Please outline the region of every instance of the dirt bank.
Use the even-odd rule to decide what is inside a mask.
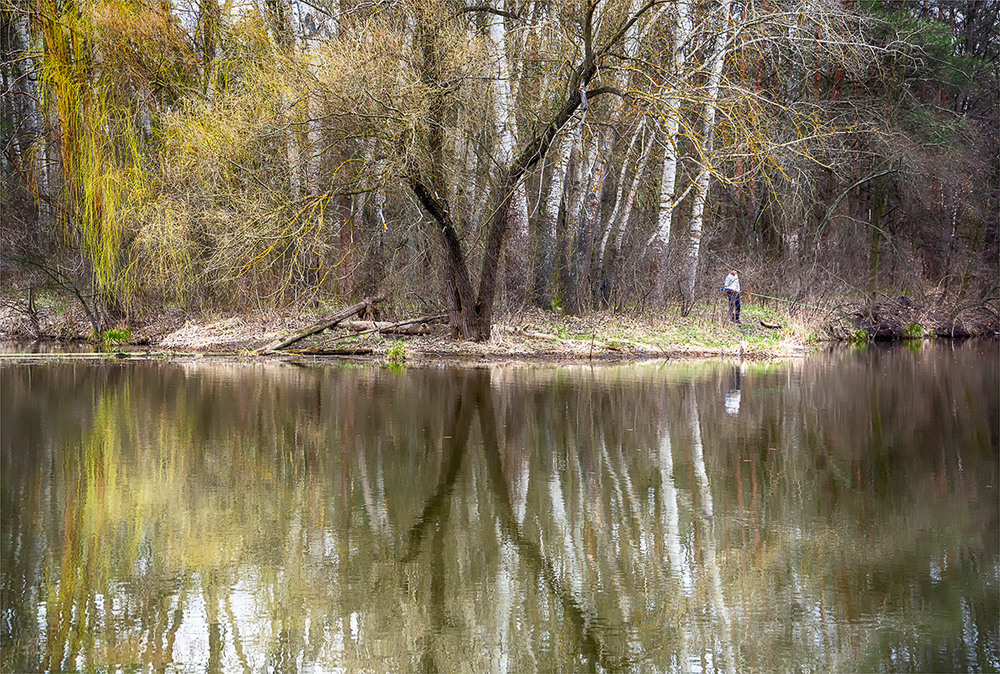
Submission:
[[[554,362],[573,360],[609,361],[719,357],[782,358],[800,356],[822,341],[996,335],[1000,324],[995,306],[982,305],[949,311],[918,305],[903,296],[869,304],[808,312],[803,309],[747,300],[740,325],[729,322],[724,304],[698,305],[687,317],[672,309],[592,313],[581,318],[533,308],[497,317],[489,342],[477,343],[456,340],[440,321],[420,326],[424,334],[380,334],[379,327],[413,316],[383,316],[380,324],[353,319],[281,349],[282,356],[326,356],[379,361],[503,361]],[[65,302],[39,301],[33,316],[14,300],[0,305],[0,340],[45,340],[91,342],[90,350],[118,348],[166,353],[229,354],[243,357],[262,356],[267,346],[344,309],[338,305],[315,310],[235,314],[164,312],[131,319],[99,344],[80,308]]]
[[[686,318],[670,312],[595,313],[582,318],[530,309],[511,316],[501,316],[495,324],[492,338],[484,344],[455,340],[441,323],[426,326],[427,334],[400,335],[358,332],[362,327],[355,323],[353,331],[337,327],[295,343],[280,353],[286,356],[329,356],[380,361],[402,359],[409,361],[502,361],[555,362],[571,360],[625,361],[655,358],[751,357],[778,358],[802,355],[806,350],[802,328],[771,314],[757,316],[753,310],[745,312],[742,324],[732,324],[716,311]],[[106,343],[102,347],[183,353],[255,355],[267,345],[321,319],[322,312],[219,315],[185,315],[175,311],[133,321],[126,332],[123,326],[118,342]],[[29,339],[90,342],[98,349],[85,317],[68,308],[39,312],[36,327],[22,313],[8,307],[0,309],[0,339],[23,341]],[[771,326],[782,320],[779,328],[763,327],[761,320]]]

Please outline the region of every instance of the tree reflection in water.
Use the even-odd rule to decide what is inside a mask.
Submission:
[[[786,365],[747,365],[737,371],[740,407],[732,413],[733,364],[599,368],[415,370],[400,373],[371,368],[216,365],[20,366],[2,368],[2,670],[125,668],[221,671],[490,671],[628,669],[674,671],[985,669],[999,666],[996,352],[948,351],[845,353]]]

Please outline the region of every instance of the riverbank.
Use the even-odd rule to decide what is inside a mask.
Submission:
[[[578,317],[532,308],[496,317],[492,338],[483,344],[454,339],[441,320],[404,328],[413,334],[382,333],[388,324],[408,316],[382,316],[379,323],[354,319],[292,344],[278,352],[266,353],[267,347],[341,309],[335,305],[307,311],[184,314],[177,310],[134,319],[95,338],[84,314],[71,304],[40,301],[33,317],[15,304],[0,307],[0,339],[89,344],[88,352],[114,351],[163,357],[172,354],[224,354],[231,357],[268,357],[325,356],[383,362],[417,362],[450,361],[505,362],[615,361],[731,357],[758,359],[798,358],[825,341],[893,337],[898,338],[967,336],[971,324],[976,334],[996,334],[994,313],[959,322],[912,306],[901,300],[862,311],[786,305],[758,300],[745,303],[740,325],[729,321],[725,303],[698,305],[685,317],[676,309],[601,311]]]
[[[746,307],[740,324],[730,323],[724,307],[703,306],[684,317],[671,310],[610,312],[595,312],[581,318],[555,312],[530,309],[498,317],[490,340],[481,344],[454,339],[443,322],[422,325],[422,334],[383,334],[359,321],[352,321],[350,329],[338,326],[300,341],[273,355],[297,356],[316,355],[380,361],[529,361],[674,359],[715,357],[780,358],[803,355],[817,340],[807,323],[763,307]],[[65,306],[56,311],[39,310],[36,325],[10,306],[0,309],[0,339],[92,344],[94,351],[112,349],[154,353],[257,355],[270,344],[316,322],[332,310],[291,313],[185,315],[178,311],[159,314],[106,333],[103,343],[95,339],[84,316]]]

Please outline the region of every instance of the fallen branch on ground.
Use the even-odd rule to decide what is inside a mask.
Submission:
[[[448,315],[443,313],[396,322],[356,321],[346,321],[343,325],[346,329],[358,332],[363,335],[378,332],[382,334],[394,334],[415,335],[428,334],[430,329],[428,324],[447,319]]]
[[[283,349],[305,338],[318,333],[362,312],[385,299],[384,295],[380,294],[366,299],[329,316],[305,329],[301,330],[286,338],[274,342],[260,349],[257,353],[266,353]]]
[[[357,348],[321,348],[310,349],[292,349],[283,351],[283,353],[292,356],[365,356],[374,354],[374,349],[361,347]]]

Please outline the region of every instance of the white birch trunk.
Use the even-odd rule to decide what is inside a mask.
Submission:
[[[571,260],[573,288],[568,298],[567,309],[572,313],[582,313],[589,283],[594,231],[598,222],[605,181],[609,171],[609,165],[616,136],[615,126],[613,122],[606,129],[599,142],[593,143],[591,147],[593,158],[590,163],[591,169],[586,191],[583,196],[583,203],[575,230],[573,254]]]
[[[582,282],[579,255],[579,242],[586,218],[585,209],[590,183],[589,178],[598,159],[598,151],[600,143],[591,136],[585,142],[583,134],[586,118],[585,112],[580,124],[574,152],[576,156],[575,168],[569,186],[569,196],[566,215],[568,235],[570,239],[570,245],[566,286],[562,292],[566,305],[566,309],[572,313],[580,310],[578,298],[581,291],[578,286]]]
[[[286,158],[289,169],[289,184],[290,196],[292,200],[299,200],[302,195],[302,171],[301,150],[298,135],[298,116],[296,108],[288,107],[286,117],[288,126],[285,132],[285,146]],[[294,55],[297,50],[297,13],[291,2],[281,8],[286,14],[287,24],[280,29],[288,32],[286,37],[289,52]],[[288,101],[283,99],[282,106],[286,105]]]
[[[306,145],[308,153],[305,170],[306,186],[306,194],[311,196],[321,193],[322,133],[319,118],[322,114],[322,107],[317,96],[313,93],[308,99],[309,118],[306,123]]]
[[[25,57],[22,64],[24,71],[23,85],[27,100],[26,104],[29,132],[34,137],[31,148],[22,147],[18,133],[12,134],[16,152],[21,162],[30,157],[29,161],[35,183],[40,224],[47,226],[52,225],[56,219],[52,203],[54,196],[51,192],[50,169],[49,164],[50,158],[49,137],[45,115],[40,103],[41,99],[37,78],[37,62],[29,55],[32,51],[33,42],[38,42],[40,38],[33,41],[29,17],[25,14],[17,13],[14,23],[20,45],[24,50]]]
[[[702,236],[704,210],[710,181],[716,108],[729,35],[729,27],[731,0],[721,0],[720,23],[713,48],[711,67],[702,118],[702,165],[694,184],[691,217],[688,235],[688,245],[683,276],[683,313],[687,314],[693,306],[695,283],[700,253],[700,244]]]
[[[692,391],[691,407],[692,441],[692,460],[702,516],[699,518],[704,526],[703,542],[704,550],[703,560],[709,583],[709,592],[716,617],[719,636],[723,651],[724,672],[736,672],[730,613],[725,602],[722,586],[720,569],[717,560],[717,546],[714,524],[714,509],[710,485],[705,464],[697,402]]]
[[[546,309],[551,307],[552,298],[551,293],[556,244],[557,228],[560,208],[564,195],[570,155],[577,136],[576,129],[571,133],[565,126],[562,131],[562,137],[556,145],[555,150],[550,155],[553,164],[544,201],[544,207],[540,227],[540,260],[538,274],[535,283],[535,297],[537,305]]]
[[[292,108],[286,112],[287,126],[285,133],[285,150],[289,173],[289,194],[293,201],[301,198],[302,192],[301,169],[302,168],[295,122],[295,112]]]
[[[511,88],[510,63],[506,41],[506,31],[503,17],[491,15],[489,30],[493,53],[497,66],[497,77],[494,83],[494,109],[498,164],[504,168],[512,166],[517,145],[516,112]],[[506,280],[507,300],[512,306],[522,304],[526,295],[526,284],[528,225],[528,205],[525,185],[522,180],[511,195],[499,195],[502,200],[511,199],[507,212],[509,220],[509,237],[506,249]],[[504,11],[505,3],[501,3],[499,9]]]
[[[662,304],[664,297],[666,271],[674,209],[677,205],[676,182],[679,157],[678,146],[678,137],[680,118],[680,86],[687,58],[687,46],[692,30],[690,0],[677,0],[672,63],[672,74],[677,86],[666,99],[665,112],[666,121],[663,132],[665,146],[661,176],[657,227],[651,240],[654,261],[653,304]]]
[[[601,138],[597,160],[593,165],[587,183],[588,188],[584,204],[585,208],[576,233],[571,275],[575,282],[569,308],[573,313],[583,311],[583,299],[586,295],[593,249],[593,238],[599,227],[600,206],[602,202],[605,182],[610,171],[610,164],[617,136],[616,130],[620,125],[626,109],[623,99],[618,99],[611,113],[607,129]],[[634,24],[622,42],[625,62],[631,62],[638,52],[643,32],[653,25],[650,21],[641,28]],[[617,89],[624,91],[628,89],[629,72],[626,67],[617,72],[614,82]],[[634,15],[641,7],[639,0],[631,0],[629,15]],[[610,221],[605,230],[605,241],[610,227]],[[595,19],[595,26],[599,25],[599,21]]]
[[[653,154],[652,149],[652,143],[647,143],[644,149],[621,213],[618,217],[615,234],[612,240],[613,246],[613,259],[620,259],[623,236],[622,232],[626,229],[634,207],[640,184]]]

